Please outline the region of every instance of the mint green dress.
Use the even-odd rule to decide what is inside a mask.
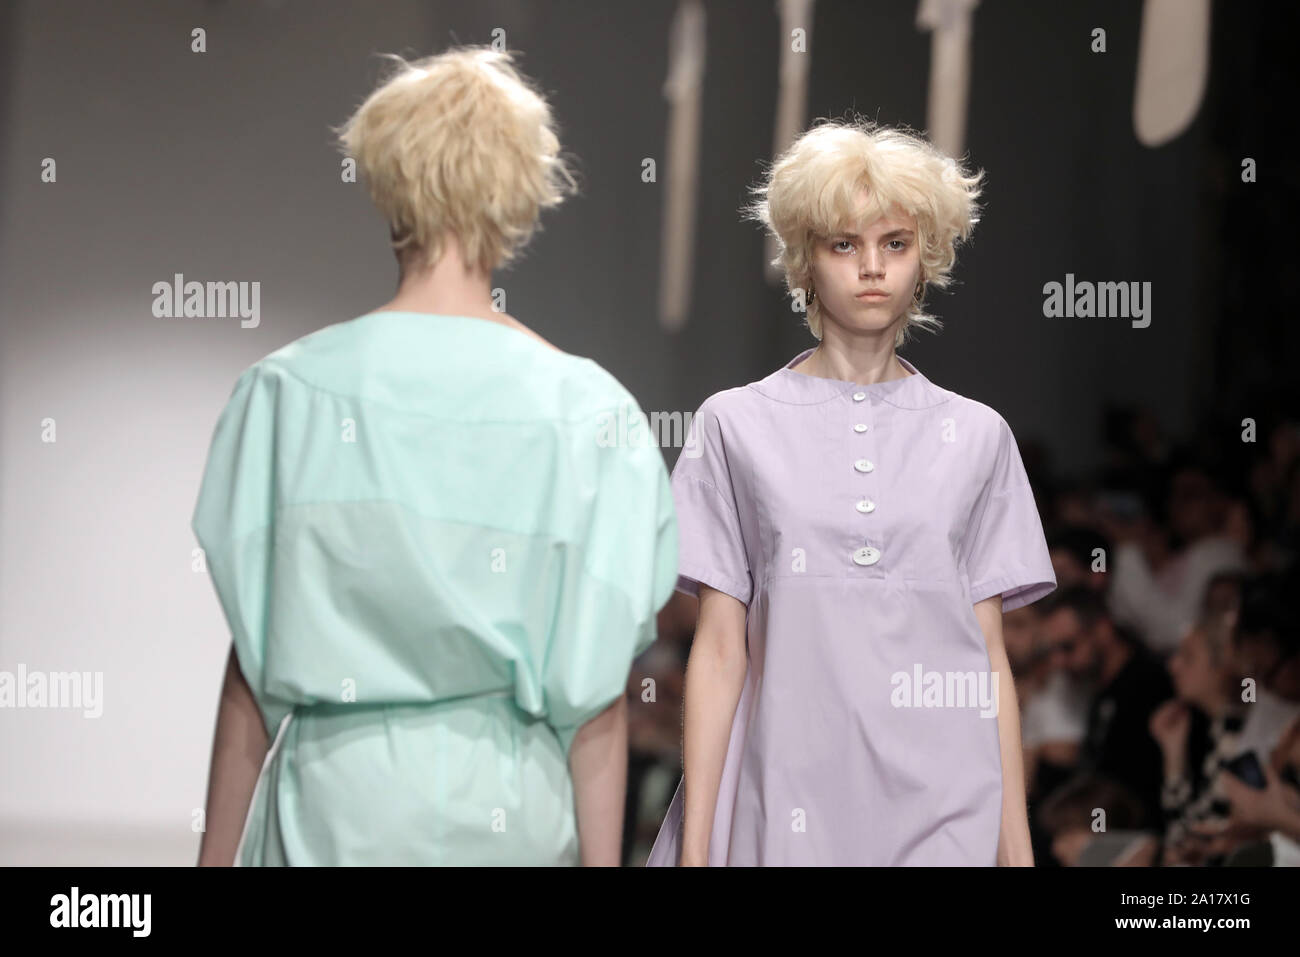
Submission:
[[[632,660],[656,638],[656,614],[672,594],[677,574],[677,524],[665,463],[633,396],[593,361],[554,350],[522,332],[479,318],[382,311],[332,325],[272,353],[242,373],[217,424],[192,523],[233,637],[235,652],[274,743],[253,798],[237,859],[244,865],[564,865],[580,863],[568,753],[577,730],[624,694]]]

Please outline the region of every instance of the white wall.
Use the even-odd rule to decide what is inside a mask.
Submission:
[[[190,863],[198,847],[192,814],[204,804],[208,759],[228,633],[207,574],[192,571],[190,519],[213,425],[239,371],[278,346],[323,325],[367,311],[391,296],[395,275],[382,223],[359,187],[341,184],[327,126],[341,121],[379,69],[371,51],[428,52],[437,33],[432,3],[359,4],[144,2],[20,3],[12,6],[0,245],[0,670],[103,672],[103,713],[95,719],[70,710],[0,708],[0,863]],[[261,327],[243,330],[235,320],[158,320],[151,315],[151,285],[178,272],[197,280],[261,281]],[[207,28],[207,54],[190,53],[190,29]],[[39,181],[44,157],[57,161],[57,183]],[[42,443],[42,422],[55,419],[57,442]]]

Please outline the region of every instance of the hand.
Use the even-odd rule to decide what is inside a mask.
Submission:
[[[1166,843],[1164,849],[1161,862],[1163,866],[1197,866],[1202,864],[1205,856],[1203,848],[1206,842],[1202,835],[1194,835],[1179,841]]]
[[[1220,775],[1224,796],[1230,804],[1229,821],[1233,824],[1267,831],[1276,827],[1279,820],[1285,819],[1288,811],[1288,802],[1294,803],[1297,792],[1282,781],[1271,764],[1262,764],[1262,769],[1267,783],[1264,789],[1253,788],[1229,772]]]
[[[1226,855],[1241,845],[1256,843],[1267,839],[1268,830],[1231,821],[1226,822],[1210,820],[1192,823],[1189,828],[1193,836],[1188,840],[1196,842],[1196,848],[1201,858],[1206,858]]]
[[[1149,721],[1149,730],[1151,735],[1157,742],[1166,756],[1181,756],[1185,754],[1190,724],[1190,713],[1188,707],[1178,699],[1172,699],[1155,709]]]

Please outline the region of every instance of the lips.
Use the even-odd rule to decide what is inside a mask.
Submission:
[[[874,290],[869,290],[857,294],[856,298],[861,298],[878,297],[887,298],[888,294],[882,291]]]

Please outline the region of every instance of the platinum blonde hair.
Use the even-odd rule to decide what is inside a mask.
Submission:
[[[428,268],[442,256],[444,234],[451,233],[459,240],[467,262],[487,271],[509,264],[533,236],[542,209],[556,206],[578,188],[562,156],[552,110],[542,93],[514,68],[514,54],[484,46],[458,46],[411,63],[393,53],[394,69],[341,127],[333,128],[342,152],[354,158],[374,204],[389,222],[392,248],[401,256],[408,249],[418,268]]]
[[[958,243],[967,239],[979,218],[978,199],[985,172],[972,173],[921,136],[903,128],[882,126],[858,117],[843,121],[822,120],[804,133],[768,168],[761,183],[751,189],[752,201],[741,209],[745,219],[762,223],[777,242],[781,253],[772,263],[784,271],[787,291],[812,288],[812,250],[816,241],[873,221],[895,209],[911,214],[917,221],[921,283],[942,288],[949,286]],[[942,322],[924,311],[924,293],[911,301],[896,338],[896,347],[906,342],[913,326],[941,330]],[[807,302],[806,322],[814,337],[821,340],[823,320],[819,298]]]

